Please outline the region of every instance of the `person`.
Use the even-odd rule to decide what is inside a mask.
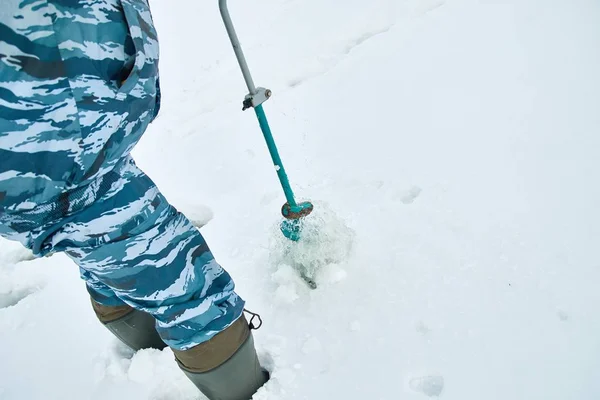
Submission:
[[[23,243],[37,258],[62,251],[77,264],[91,298],[92,307],[101,323],[117,337],[134,350],[171,347],[178,365],[194,384],[211,400],[248,400],[269,379],[268,373],[259,364],[250,327],[244,315],[244,300],[237,295],[232,277],[218,264],[201,234],[184,215],[168,202],[150,178],[137,167],[130,153],[160,109],[159,42],[147,0],[47,0],[43,1],[3,0],[0,12],[0,236]]]

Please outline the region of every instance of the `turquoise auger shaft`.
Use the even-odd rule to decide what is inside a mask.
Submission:
[[[298,207],[295,200],[294,194],[291,187],[285,170],[277,148],[265,113],[262,105],[255,106],[255,112],[265,139],[274,164],[287,201],[293,210]]]

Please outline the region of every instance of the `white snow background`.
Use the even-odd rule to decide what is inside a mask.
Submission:
[[[356,234],[350,258],[317,273],[318,290],[310,291],[288,266],[272,261],[272,240],[285,201],[253,111],[240,112],[246,90],[219,14],[217,1],[155,0],[151,4],[161,43],[162,112],[133,153],[139,165],[151,176],[172,203],[198,222],[218,261],[231,273],[248,308],[263,315],[264,326],[254,334],[261,359],[272,371],[272,379],[254,398],[261,400],[331,399],[406,400],[599,400],[600,394],[600,4],[599,0],[298,0],[230,1],[230,9],[257,85],[273,89],[274,97],[264,106],[290,177],[300,197],[328,205]],[[76,266],[63,255],[33,261],[16,243],[0,242],[0,400],[76,399],[169,400],[204,399],[175,365],[171,351],[144,350],[133,355],[96,321]]]

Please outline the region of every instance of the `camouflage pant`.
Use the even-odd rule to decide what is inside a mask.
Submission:
[[[126,158],[118,167],[87,187],[79,194],[83,200],[76,205],[69,216],[58,221],[48,221],[26,233],[32,248],[39,254],[55,251],[65,251],[80,267],[81,274],[93,299],[104,305],[115,306],[126,304],[156,316],[158,333],[168,345],[177,350],[184,350],[206,341],[232,324],[243,312],[244,303],[234,291],[234,283],[228,274],[215,260],[202,236],[187,218],[170,205],[151,180],[136,166],[131,158]],[[33,226],[40,223],[39,212],[23,212],[17,217],[21,226],[28,222]]]

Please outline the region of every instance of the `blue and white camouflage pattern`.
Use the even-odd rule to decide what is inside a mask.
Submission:
[[[159,45],[147,0],[2,0],[0,11],[0,235],[20,242],[40,257],[55,252],[66,252],[78,265],[92,298],[106,306],[126,304],[155,315],[159,333],[168,345],[178,350],[185,350],[206,341],[238,319],[243,312],[244,302],[235,292],[233,280],[216,261],[198,230],[164,198],[153,182],[135,164],[129,153],[158,113],[160,98],[158,75]]]

